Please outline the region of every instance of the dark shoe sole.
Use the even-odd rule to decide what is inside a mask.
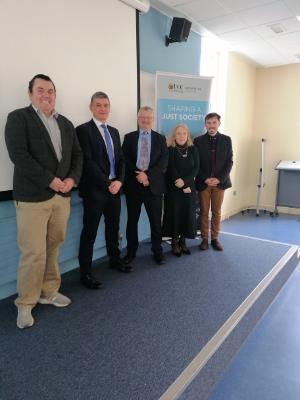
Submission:
[[[100,283],[96,285],[90,285],[83,282],[80,282],[82,286],[84,286],[86,288],[93,290],[101,289],[104,286],[102,285],[104,284]]]

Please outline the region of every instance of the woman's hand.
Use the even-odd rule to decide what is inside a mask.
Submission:
[[[182,188],[184,186],[184,182],[181,178],[177,178],[179,179],[175,180],[175,186],[178,188]]]

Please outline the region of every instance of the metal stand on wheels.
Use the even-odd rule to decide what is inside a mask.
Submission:
[[[264,176],[264,147],[266,140],[267,139],[262,138],[261,141],[261,166],[259,170],[259,181],[257,187],[256,207],[250,207],[243,210],[242,211],[242,215],[246,212],[250,212],[251,210],[255,210],[257,218],[260,214],[260,210],[261,212],[260,205],[261,190],[265,187]],[[274,216],[272,211],[268,211],[270,213],[270,216]],[[266,214],[267,210],[266,209],[261,210]]]

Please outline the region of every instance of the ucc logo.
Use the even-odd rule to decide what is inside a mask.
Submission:
[[[168,87],[169,91],[182,91],[182,86],[181,84],[177,84],[172,82],[169,82]]]

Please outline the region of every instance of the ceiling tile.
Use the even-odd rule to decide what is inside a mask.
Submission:
[[[284,30],[284,32],[279,34],[274,33],[270,27],[271,24],[261,25],[254,27],[252,27],[252,30],[256,32],[261,37],[266,38],[271,37],[275,37],[279,36],[284,35],[289,32],[291,32],[300,31],[300,23],[295,17],[275,22],[282,26]]]
[[[287,8],[283,1],[276,1],[272,3],[258,7],[236,13],[248,26],[253,26],[270,23],[271,22],[289,18],[293,16],[292,12]]]
[[[238,43],[244,44],[248,42],[260,40],[260,37],[254,32],[250,29],[243,29],[231,32],[222,34],[219,35],[220,38],[233,44],[240,44]]]
[[[289,52],[296,53],[300,53],[300,32],[296,32],[294,33],[287,34],[279,37],[274,37],[266,39],[266,42],[273,46],[274,47],[280,49],[280,51],[285,50]]]
[[[237,0],[219,0],[220,5],[221,4],[232,12],[235,12],[252,8],[264,5],[269,3],[273,0],[249,0],[245,1]]]
[[[201,21],[229,14],[229,11],[220,5],[216,0],[212,0],[208,2],[203,0],[201,1],[197,0],[182,6],[179,6],[178,9],[184,13],[191,16],[198,21]]]
[[[300,1],[298,0],[284,0],[285,5],[295,14],[293,15],[300,15]]]
[[[247,25],[240,20],[235,15],[231,14],[231,15],[221,17],[209,20],[203,21],[201,21],[201,24],[206,28],[216,34],[220,34],[237,30],[247,28]]]

